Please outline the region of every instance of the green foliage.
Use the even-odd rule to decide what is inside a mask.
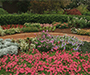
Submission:
[[[83,15],[90,16],[90,11],[88,12],[84,12]]]
[[[88,12],[87,6],[89,5],[87,5],[82,4],[76,8],[83,14],[84,12]]]
[[[36,14],[32,15],[28,14],[21,14],[17,15],[9,14],[7,15],[1,15],[0,18],[0,25],[14,24],[22,24],[22,25],[27,22],[28,23],[32,22],[33,23],[41,23],[41,24],[45,23],[49,23],[50,24],[55,21],[58,22],[68,22],[68,18],[69,16],[70,20],[74,17],[74,15],[66,15],[52,14],[42,14],[44,15]],[[77,16],[77,15],[75,16],[80,18],[82,17],[83,18],[84,17],[88,20],[90,20],[90,17],[88,16]]]
[[[25,23],[24,25],[27,27],[35,27],[40,28],[40,23]]]
[[[21,31],[26,32],[38,32],[39,31],[37,27],[24,27],[26,28],[22,28]]]
[[[68,23],[63,23],[59,25],[58,28],[63,29],[68,28]]]
[[[55,31],[56,27],[55,25],[52,30],[53,31]]]
[[[90,42],[88,42],[84,41],[84,45],[79,47],[81,47],[81,49],[82,53],[86,53],[86,50],[89,54],[90,52]]]
[[[6,35],[4,31],[0,25],[0,35],[2,36]]]
[[[18,28],[13,28],[9,29],[5,29],[4,31],[6,34],[10,34],[11,35],[16,33],[20,33],[20,29]]]
[[[7,14],[8,14],[8,12],[2,8],[0,8],[0,15]]]
[[[73,33],[77,33],[77,30],[80,30],[80,28],[76,29],[74,26],[72,29],[71,27],[71,32]]]
[[[77,17],[73,17],[71,21],[68,17],[69,20],[68,21],[69,26],[72,27],[84,28],[89,27],[90,23],[90,20],[88,20],[84,17],[79,18]]]

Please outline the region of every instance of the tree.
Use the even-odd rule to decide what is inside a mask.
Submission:
[[[38,0],[32,0],[34,1],[30,1],[31,7],[30,5],[30,10],[31,10],[35,13],[40,13],[41,14],[48,9],[50,11],[55,10],[56,12],[62,8],[64,8],[64,6],[65,6],[71,1],[69,0],[59,0],[61,1],[57,0],[54,1],[50,0],[42,0],[36,1]]]

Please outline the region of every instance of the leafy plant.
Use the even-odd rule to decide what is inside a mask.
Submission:
[[[21,31],[26,32],[38,32],[39,31],[37,27],[25,27],[27,28],[22,28]]]
[[[55,31],[56,27],[55,25],[52,30],[53,31]]]
[[[88,5],[81,4],[81,5],[76,8],[83,14],[84,12],[88,12],[88,8],[87,10]]]
[[[0,39],[0,57],[4,55],[11,54],[17,54],[18,53],[18,49],[19,47],[18,43],[14,43],[10,40],[12,39],[4,39],[6,40]]]
[[[57,27],[61,29],[68,28],[68,23],[63,23],[59,25],[61,26]]]
[[[82,53],[86,53],[86,52],[90,53],[90,42],[88,42],[84,41],[84,45],[79,47],[81,47],[81,49]]]
[[[35,27],[40,28],[40,26],[41,28],[40,23],[25,23],[24,25],[27,27]]]
[[[26,43],[26,41],[21,39],[20,40],[20,44],[19,42],[21,52],[27,52],[29,49],[29,43]]]
[[[89,22],[86,18],[85,20],[85,16],[84,18],[80,18],[80,19],[77,17],[73,17],[71,21],[68,20],[68,22],[69,26],[74,27],[82,28],[87,27],[88,27],[88,25],[90,24],[90,20]],[[68,19],[69,19],[69,18],[68,17]]]
[[[74,26],[72,29],[71,27],[71,32],[73,33],[77,33],[78,30],[82,30],[80,28],[76,29]]]
[[[53,30],[52,29],[52,27],[49,27],[49,31]]]
[[[4,31],[0,25],[0,35],[2,36],[6,35]]]
[[[20,33],[20,29],[18,28],[9,28],[11,29],[6,29],[3,31],[7,34],[10,34],[11,35],[16,33]]]
[[[42,52],[43,51],[47,51],[52,50],[50,51],[57,50],[64,50],[62,49],[68,50],[72,49],[77,51],[81,49],[80,48],[79,46],[85,44],[83,42],[78,40],[78,39],[74,37],[70,37],[64,36],[63,37],[59,36],[52,36],[46,32],[43,31],[41,35],[41,37],[36,37],[36,41],[34,41],[35,43],[33,44],[35,44],[37,49]]]

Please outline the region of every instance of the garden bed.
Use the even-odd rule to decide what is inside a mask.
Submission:
[[[18,75],[49,75],[79,75],[83,74],[88,75],[90,74],[90,56],[89,45],[90,45],[88,42],[87,44],[84,42],[80,41],[76,38],[75,37],[71,37],[63,36],[64,37],[58,36],[52,36],[48,34],[46,32],[40,37],[32,38],[28,38],[24,40],[16,40],[18,41],[12,40],[13,44],[15,42],[21,45],[20,46],[20,47],[18,55],[15,55],[15,54],[11,56],[12,55],[3,56],[5,57],[0,58],[0,75],[15,75],[13,74]],[[80,51],[79,45],[80,47],[81,45],[81,51],[78,52],[78,48]],[[87,50],[86,49],[86,46],[87,45],[88,46]],[[32,42],[32,46],[30,45]],[[85,47],[83,48],[82,48],[83,46]],[[33,48],[35,47],[36,49]],[[45,48],[44,46],[45,44]],[[23,52],[20,52],[21,51]],[[46,51],[48,52],[45,52]]]

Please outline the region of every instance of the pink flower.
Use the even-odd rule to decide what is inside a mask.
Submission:
[[[1,71],[1,66],[0,69]]]

